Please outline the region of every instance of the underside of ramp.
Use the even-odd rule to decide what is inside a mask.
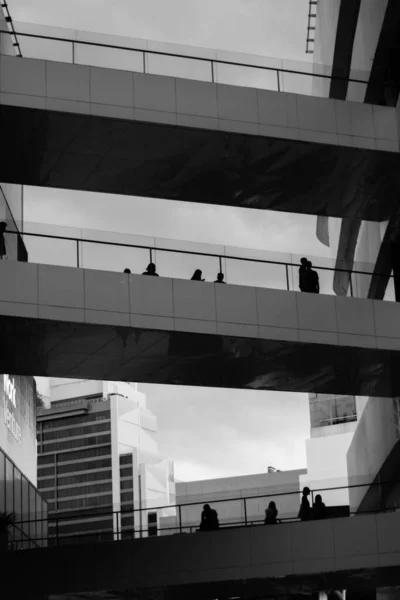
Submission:
[[[149,383],[288,391],[361,395],[388,397],[400,394],[400,376],[397,351],[251,338],[172,331],[159,331],[147,328],[106,326],[90,324],[2,316],[0,320],[0,338],[2,342],[1,371],[13,374],[105,380],[135,381]]]
[[[0,180],[9,183],[141,196],[260,209],[366,219],[379,221],[389,219],[396,210],[400,185],[400,159],[397,153],[286,139],[160,124],[2,105],[0,109],[1,129],[7,144],[0,166]]]

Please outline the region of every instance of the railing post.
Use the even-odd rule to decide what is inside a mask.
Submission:
[[[59,532],[58,519],[56,516],[56,545],[59,546]]]
[[[211,62],[211,80],[213,84],[215,81],[214,65],[214,61],[212,59]]]
[[[247,526],[247,509],[246,498],[243,498],[244,506],[244,514],[245,522],[245,526]]]
[[[143,73],[146,74],[146,54],[143,50]]]
[[[181,509],[181,505],[178,506],[179,522],[179,532],[182,533],[182,520]]]
[[[150,263],[154,262],[153,261],[152,254],[152,248],[149,248],[150,258]]]
[[[352,298],[353,296],[353,290],[352,277],[352,273],[353,272],[349,271],[349,276],[350,290],[350,294]]]
[[[75,64],[75,43],[76,42],[72,41],[72,64]]]
[[[80,266],[80,256],[79,245],[79,241],[77,238],[77,268],[81,267]]]
[[[280,72],[278,68],[277,71],[277,89],[279,93],[281,91],[280,86]]]
[[[288,264],[285,264],[286,274],[286,280],[287,286],[287,290],[290,291],[289,280],[289,275]]]
[[[219,272],[222,273],[222,258],[223,257],[219,256]]]

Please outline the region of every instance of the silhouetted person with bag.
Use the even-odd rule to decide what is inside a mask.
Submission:
[[[326,507],[324,503],[322,502],[322,498],[320,494],[319,494],[315,496],[315,501],[313,505],[312,516],[313,514],[313,519],[318,520],[327,518],[326,517]]]
[[[4,235],[7,227],[7,223],[5,222],[0,222],[0,260],[2,260],[4,256],[5,257],[7,253],[6,248]]]
[[[224,277],[224,274],[220,272],[217,276],[217,280],[214,281],[214,283],[221,283],[225,284],[227,282],[223,281]]]
[[[145,272],[142,273],[142,275],[155,276],[159,276],[156,272],[156,266],[155,264],[151,262],[147,267]]]
[[[219,523],[217,511],[213,509],[212,510],[209,504],[204,504],[202,514],[201,516],[200,531],[208,531],[215,530],[219,528]]]
[[[307,521],[311,519],[311,511],[310,504],[308,498],[310,494],[310,490],[308,487],[304,487],[303,492],[300,508],[298,515],[298,517],[302,521]]]
[[[202,278],[202,272],[200,269],[196,269],[191,279],[191,280],[200,281],[204,281],[206,280]]]
[[[313,293],[319,293],[320,289],[319,282],[319,278],[318,273],[314,270],[312,268],[312,263],[311,261],[307,261],[307,271],[306,275],[308,283],[308,290],[306,291]]]
[[[264,524],[277,524],[277,519],[278,511],[276,507],[275,501],[271,501],[268,506],[268,507],[265,511],[265,517]]]
[[[307,275],[308,271],[307,267],[308,263],[309,262],[307,258],[303,257],[300,261],[301,265],[299,269],[299,287],[300,291],[305,292],[309,291],[308,290],[308,280]]]

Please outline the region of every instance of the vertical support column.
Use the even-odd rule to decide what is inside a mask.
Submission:
[[[393,272],[395,297],[396,302],[400,302],[400,243],[393,243],[391,247],[391,260]]]

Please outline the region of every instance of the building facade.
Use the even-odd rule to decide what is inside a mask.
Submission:
[[[33,377],[16,376],[5,374],[0,376],[0,512],[14,513],[16,517],[16,523],[10,530],[10,541],[17,548],[28,548],[43,545],[47,536],[47,504],[36,488],[37,455],[36,442],[36,385]]]
[[[160,458],[156,441],[157,419],[147,408],[144,394],[138,392],[135,384],[73,380],[52,380],[44,394],[50,398],[50,407],[40,410],[38,416],[38,485],[49,504],[49,532],[51,537],[57,535],[60,542],[108,539],[117,539],[151,535],[163,512],[150,509],[175,502],[172,462]]]

